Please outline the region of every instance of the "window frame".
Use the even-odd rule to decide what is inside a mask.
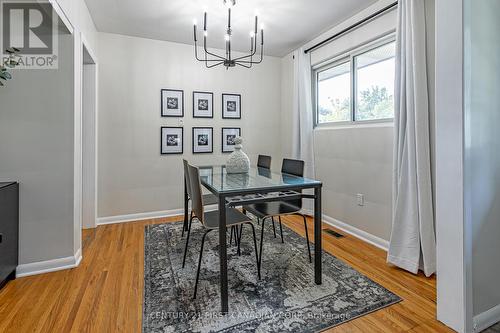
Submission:
[[[314,127],[327,127],[347,125],[377,124],[380,123],[392,123],[395,117],[387,118],[364,120],[355,120],[356,114],[355,110],[357,102],[357,74],[355,60],[356,57],[371,51],[382,46],[392,43],[396,41],[396,37],[394,32],[391,33],[373,41],[365,43],[361,46],[352,49],[318,64],[312,67],[313,111],[313,121]],[[321,72],[349,62],[350,68],[350,119],[346,121],[334,121],[319,123],[318,118],[318,76]]]

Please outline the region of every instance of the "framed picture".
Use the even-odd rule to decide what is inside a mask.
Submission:
[[[241,95],[237,94],[222,94],[222,118],[225,119],[241,119]]]
[[[235,138],[239,136],[241,136],[241,129],[239,128],[222,128],[222,152],[224,153],[233,152],[234,150],[235,142]]]
[[[195,153],[213,153],[213,128],[209,127],[192,127],[192,151],[195,155]]]
[[[209,92],[203,92],[193,91],[193,118],[213,118],[213,93]]]
[[[163,89],[161,91],[161,117],[184,117],[184,94],[183,90]]]
[[[161,154],[183,154],[183,127],[161,127]]]

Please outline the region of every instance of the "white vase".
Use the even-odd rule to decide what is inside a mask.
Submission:
[[[226,169],[227,173],[248,173],[250,166],[250,161],[248,157],[242,150],[242,141],[243,141],[241,137],[236,137],[235,140],[235,151],[230,154],[228,159],[226,163]]]

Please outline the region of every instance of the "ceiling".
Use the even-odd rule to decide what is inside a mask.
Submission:
[[[227,11],[221,0],[85,0],[96,26],[99,31],[189,44],[193,44],[193,18],[198,22],[198,38],[202,40],[203,12],[206,7],[208,15],[208,47],[224,48],[224,36],[227,23]],[[325,31],[376,2],[376,0],[236,0],[236,6],[232,9],[233,51],[248,51],[250,46],[249,32],[253,29],[255,11],[259,16],[259,22],[264,24],[265,55],[283,56]]]

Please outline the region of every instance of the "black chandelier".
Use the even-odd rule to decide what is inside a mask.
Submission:
[[[203,46],[204,50],[204,59],[200,59],[198,56],[197,35],[197,26],[195,21],[194,24],[194,35],[195,57],[198,61],[205,62],[206,68],[211,68],[220,65],[224,65],[227,69],[230,67],[241,66],[247,68],[251,68],[253,64],[258,64],[262,62],[263,57],[264,32],[262,26],[260,32],[261,37],[260,44],[260,58],[257,60],[252,59],[256,53],[257,49],[258,18],[256,14],[255,19],[255,24],[254,31],[250,31],[250,52],[248,55],[235,58],[232,57],[231,42],[232,37],[231,20],[231,8],[236,5],[236,0],[224,0],[224,4],[228,9],[228,20],[227,29],[225,37],[225,49],[226,53],[225,57],[212,53],[207,50],[207,37],[208,33],[207,28],[207,11],[204,12]]]

